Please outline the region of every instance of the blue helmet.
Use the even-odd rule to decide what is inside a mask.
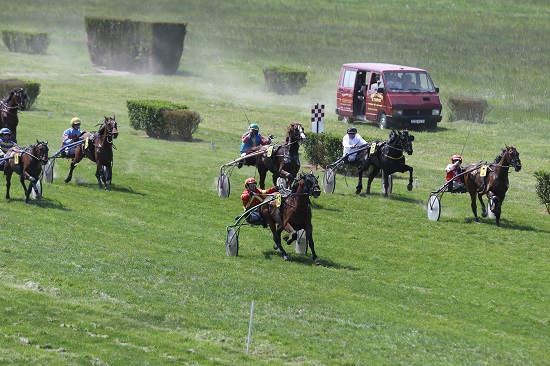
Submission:
[[[0,134],[7,134],[11,135],[11,131],[7,128],[5,127],[1,129],[0,130]]]

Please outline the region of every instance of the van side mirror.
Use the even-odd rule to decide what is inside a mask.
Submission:
[[[436,87],[435,88],[436,93],[439,93],[439,89],[440,88]]]

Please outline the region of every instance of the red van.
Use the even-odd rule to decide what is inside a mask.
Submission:
[[[429,129],[434,130],[442,119],[441,112],[442,106],[438,93],[440,89],[435,87],[427,71],[417,68],[405,66],[379,63],[350,63],[342,65],[337,91],[336,107],[335,111],[339,120],[344,120],[351,123],[355,120],[371,121],[376,122],[381,129],[393,127]]]

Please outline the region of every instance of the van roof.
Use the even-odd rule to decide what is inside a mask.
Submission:
[[[379,72],[388,71],[399,71],[403,70],[414,71],[426,71],[423,69],[407,66],[391,64],[381,63],[347,63],[342,65],[344,67],[355,68],[364,70],[375,71],[381,71]]]

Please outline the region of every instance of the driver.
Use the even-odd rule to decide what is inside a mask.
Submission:
[[[254,123],[249,125],[249,130],[241,136],[242,143],[240,152],[242,157],[246,155],[252,151],[252,149],[258,146],[271,144],[271,138],[266,139],[259,134],[259,125]],[[240,160],[237,168],[241,168],[243,164],[243,160]],[[250,165],[248,161],[246,164]]]
[[[467,190],[463,181],[463,175],[461,175],[464,171],[464,167],[461,166],[462,160],[461,156],[457,154],[452,156],[451,160],[451,164],[448,164],[445,170],[446,172],[446,182],[453,180],[452,185],[449,185],[449,192],[458,192],[460,193],[468,191]]]
[[[347,129],[347,134],[343,137],[342,141],[343,149],[344,147],[343,156],[351,153],[367,143],[357,132],[357,130],[354,126]],[[346,157],[346,162],[351,163],[355,161],[357,154],[352,154]]]
[[[4,127],[5,128],[0,129],[0,159],[3,158],[5,153],[11,148],[18,145],[11,139],[11,132],[8,128]],[[0,162],[0,170],[4,170],[5,159]]]
[[[241,195],[242,204],[245,211],[249,209],[262,203],[266,199],[268,195],[275,193],[278,190],[274,187],[270,188],[266,190],[261,190],[257,188],[257,183],[255,178],[252,177],[245,180],[245,189]],[[267,227],[265,220],[261,214],[259,206],[256,210],[252,211],[246,219],[249,224],[261,224],[265,227]]]
[[[72,126],[63,132],[62,141],[62,148],[65,146],[78,141],[82,133],[80,130],[81,120],[77,117],[73,117],[70,122]],[[68,158],[74,158],[77,145],[72,147],[68,148],[62,150],[61,156]]]

